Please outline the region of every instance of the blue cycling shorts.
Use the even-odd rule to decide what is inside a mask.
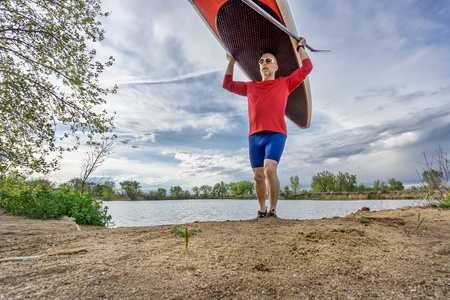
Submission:
[[[251,166],[253,168],[258,168],[264,166],[264,160],[267,159],[275,160],[279,163],[281,156],[283,152],[286,139],[286,135],[279,133],[268,131],[262,131],[249,136],[249,150]]]

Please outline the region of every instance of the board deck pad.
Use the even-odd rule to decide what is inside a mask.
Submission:
[[[300,67],[298,59],[290,37],[285,33],[246,4],[241,0],[228,0],[218,9],[216,17],[216,29],[220,39],[231,55],[236,59],[237,63],[249,79],[257,81],[261,81],[261,76],[258,61],[263,53],[271,53],[276,57],[279,67],[275,77],[287,77]],[[300,128],[308,128],[310,120],[308,96],[304,82],[290,93],[285,112],[285,116]],[[253,1],[276,19],[283,23],[278,14],[272,10],[269,6],[259,1],[255,0]]]

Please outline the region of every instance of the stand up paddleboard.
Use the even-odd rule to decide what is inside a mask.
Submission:
[[[276,57],[279,66],[276,77],[287,77],[301,66],[301,59],[296,49],[297,41],[278,26],[246,4],[244,0],[189,0],[223,48],[235,58],[238,66],[250,80],[261,81],[261,76],[258,63],[262,53],[272,53]],[[311,119],[311,95],[309,81],[307,77],[304,82],[289,94],[285,115],[289,120],[300,128],[309,128]],[[256,0],[252,1],[291,32],[297,35],[294,23],[286,0]]]

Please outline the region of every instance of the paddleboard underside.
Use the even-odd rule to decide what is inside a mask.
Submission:
[[[297,69],[301,63],[292,42],[291,38],[285,33],[246,4],[241,0],[227,0],[217,11],[215,29],[223,45],[236,60],[239,66],[249,79],[257,81],[261,81],[261,75],[259,69],[258,61],[262,53],[271,53],[277,58],[277,62],[279,66],[276,77],[287,77]],[[300,128],[308,128],[310,124],[311,113],[309,93],[308,79],[307,79],[289,95],[285,114],[287,118]],[[267,5],[259,1],[253,1],[280,22],[284,23],[273,9]],[[201,9],[205,10],[205,6]]]

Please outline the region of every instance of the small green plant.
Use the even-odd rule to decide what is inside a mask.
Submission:
[[[184,237],[185,247],[187,249],[189,241],[189,232],[187,228],[186,228],[184,233]]]
[[[370,224],[370,220],[367,220],[369,219],[362,217],[364,218],[360,218],[358,221],[359,223],[364,224]]]
[[[184,238],[185,246],[185,248],[187,248],[189,243],[189,237],[199,232],[202,232],[201,229],[192,229],[188,230],[187,228],[184,230],[177,226],[176,226],[169,232],[174,233]]]
[[[437,204],[438,208],[443,209],[450,209],[450,194],[448,194],[445,199],[441,202]]]
[[[418,235],[419,229],[421,226],[425,218],[424,216],[422,219],[420,213],[418,213],[418,220],[416,230],[417,235]]]
[[[186,236],[185,235],[185,231],[178,226],[173,226],[175,227],[171,230],[170,231],[171,233],[175,233],[182,237]],[[201,229],[190,229],[189,232],[190,235],[197,234],[195,233],[202,232]]]

